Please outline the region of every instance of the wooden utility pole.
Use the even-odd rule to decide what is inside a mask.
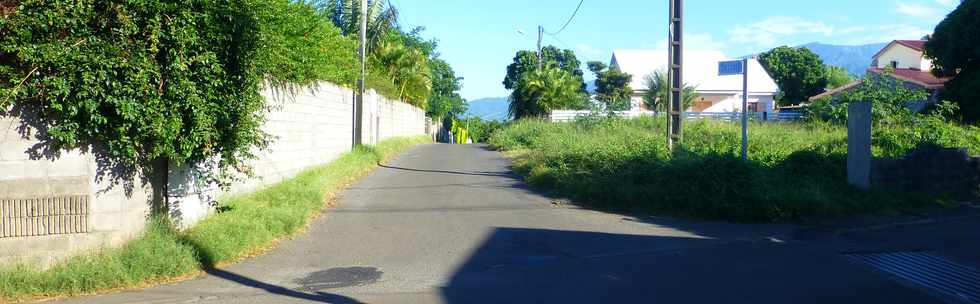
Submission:
[[[359,52],[360,58],[360,75],[358,83],[358,91],[356,95],[353,107],[353,148],[362,144],[363,134],[363,125],[362,121],[363,113],[363,102],[365,90],[366,66],[367,36],[367,13],[368,5],[367,0],[360,0],[360,13],[359,17],[360,29],[360,48]]]
[[[669,87],[668,102],[668,147],[672,150],[675,143],[681,143],[683,136],[682,128],[683,122],[683,76],[683,0],[670,0],[669,10],[670,28],[669,27],[668,76]]]

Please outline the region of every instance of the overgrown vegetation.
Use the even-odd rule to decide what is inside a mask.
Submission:
[[[98,254],[72,257],[47,270],[41,271],[29,266],[17,266],[0,269],[0,302],[32,298],[77,295],[112,289],[136,287],[192,274],[200,270],[227,264],[266,250],[280,239],[297,233],[314,217],[325,208],[345,185],[371,171],[377,164],[414,145],[429,141],[428,137],[388,139],[375,147],[360,147],[327,165],[307,170],[291,179],[250,194],[231,197],[220,200],[221,212],[206,219],[186,232],[175,232],[165,220],[153,219],[140,237],[119,248],[107,250]]]
[[[146,169],[164,159],[174,165],[218,159],[223,170],[247,171],[246,161],[270,139],[260,129],[268,108],[260,92],[261,86],[275,86],[288,93],[295,87],[325,81],[352,87],[358,76],[356,32],[349,31],[357,22],[357,1],[336,1],[318,2],[279,0],[234,1],[230,0],[132,1],[87,0],[22,0],[14,10],[5,1],[0,26],[0,109],[38,113],[35,125],[45,135],[45,152],[58,152],[80,147],[105,151],[104,159],[109,167]],[[423,41],[416,30],[405,34],[391,18],[396,12],[381,1],[371,1],[369,14],[371,21],[370,83],[384,95],[425,108],[434,88],[430,65],[438,59],[435,41]],[[447,64],[441,67],[447,81],[458,81]]]
[[[472,139],[476,143],[488,143],[492,134],[505,126],[504,122],[493,120],[484,120],[478,117],[471,117],[461,122],[467,129]]]
[[[661,119],[644,118],[635,120],[601,119],[580,120],[574,123],[551,123],[533,120],[518,121],[494,134],[491,144],[515,155],[515,167],[532,185],[555,191],[601,208],[622,211],[638,211],[677,216],[750,222],[788,221],[874,212],[884,212],[933,204],[937,199],[888,189],[881,189],[868,193],[857,191],[846,184],[846,129],[829,123],[751,124],[750,161],[740,160],[740,129],[737,124],[714,121],[690,121],[686,126],[684,143],[673,152],[668,151],[664,140],[665,122]],[[972,128],[957,132],[938,132],[926,137],[907,136],[920,131],[913,129],[885,130],[875,134],[874,149],[877,156],[901,155],[920,144],[966,144],[974,154],[980,153],[980,130]]]
[[[950,81],[946,83],[943,98],[957,103],[962,110],[963,119],[968,122],[975,123],[980,122],[980,30],[980,0],[965,0],[936,27],[934,33],[925,44],[925,55],[933,59],[934,73],[942,77],[953,77]]]

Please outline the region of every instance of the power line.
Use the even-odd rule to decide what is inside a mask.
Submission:
[[[580,2],[571,16],[565,24],[556,32],[552,33],[546,32],[546,34],[553,36],[557,35],[564,31],[570,24],[574,19],[581,8],[584,2],[584,0],[580,0]]]

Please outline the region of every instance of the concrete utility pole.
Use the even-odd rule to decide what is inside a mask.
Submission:
[[[544,30],[543,26],[538,26],[538,30],[537,51],[538,59],[537,68],[539,71],[542,70],[543,66],[542,39],[543,41]]]
[[[742,160],[747,160],[748,138],[748,97],[749,93],[748,86],[748,79],[749,59],[745,58],[742,62],[743,85],[742,112],[742,117],[741,121],[742,127],[742,148],[741,154]]]
[[[356,96],[353,108],[353,146],[355,147],[362,144],[363,128],[362,124],[363,110],[363,103],[365,88],[366,66],[367,36],[367,10],[368,5],[367,0],[360,0],[360,15],[359,19],[360,25],[360,64],[361,66],[358,84],[358,92]]]
[[[670,89],[668,96],[668,147],[672,150],[675,143],[681,143],[683,136],[682,127],[683,119],[683,73],[683,0],[670,0],[669,11],[669,40],[668,81]]]

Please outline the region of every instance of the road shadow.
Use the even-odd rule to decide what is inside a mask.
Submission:
[[[363,302],[345,296],[317,291],[313,293],[302,292],[276,285],[263,282],[231,272],[214,268],[204,270],[208,275],[226,280],[250,287],[261,289],[275,295],[315,302],[337,304],[362,304]]]
[[[444,303],[754,303],[940,303],[926,294],[882,278],[875,273],[853,265],[831,252],[816,252],[811,248],[776,242],[726,241],[692,233],[685,235],[642,235],[504,227],[494,229],[456,270],[441,291]]]
[[[208,250],[192,239],[181,234],[181,242],[194,248],[197,253],[198,262],[202,265],[203,271],[210,276],[222,279],[246,286],[263,290],[271,294],[296,299],[323,303],[340,304],[359,304],[364,303],[355,299],[345,296],[318,291],[314,291],[310,293],[277,285],[264,282],[229,271],[217,268],[217,261]]]

